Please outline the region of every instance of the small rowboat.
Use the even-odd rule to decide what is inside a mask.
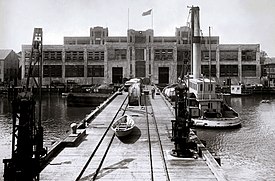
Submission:
[[[133,121],[132,117],[126,114],[116,120],[114,122],[111,127],[114,132],[115,132],[116,136],[121,137],[126,136],[131,133],[133,129],[135,126],[134,119]]]

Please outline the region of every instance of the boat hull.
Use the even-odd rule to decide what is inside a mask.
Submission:
[[[132,131],[134,127],[131,128],[131,129],[124,131],[115,131],[115,135],[118,137],[124,137],[130,134]]]
[[[236,118],[192,118],[193,123],[194,121],[194,126],[199,127],[219,128],[225,128],[236,127],[240,127],[241,125],[241,121],[239,117],[234,117]]]
[[[134,120],[129,116],[127,115],[125,115],[119,118],[120,119],[115,120],[111,127],[114,132],[116,136],[121,137],[123,137],[129,135],[132,131],[135,126]]]

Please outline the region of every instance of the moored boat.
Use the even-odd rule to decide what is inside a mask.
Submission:
[[[239,116],[238,112],[228,105],[223,94],[217,94],[215,91],[215,80],[210,81],[209,79],[204,78],[198,79],[192,79],[188,80],[189,87],[188,100],[189,98],[188,104],[189,110],[191,117],[192,122],[193,120],[193,125],[197,127],[220,128],[224,128],[237,127],[241,126],[241,120]],[[170,91],[163,91],[163,94],[167,97],[169,101],[172,101],[171,97],[166,93]],[[168,89],[175,88],[175,86],[171,86],[166,88]]]
[[[198,127],[220,128],[241,127],[241,120],[238,113],[232,108],[230,107],[226,104],[224,104],[222,109],[220,113],[212,112],[213,113],[205,111],[202,117],[193,117],[192,120],[195,126]]]
[[[242,84],[238,84],[240,85],[231,85],[231,92],[230,90],[231,95],[236,96],[242,96],[251,95],[253,93],[253,89]]]
[[[111,129],[115,132],[116,136],[121,137],[129,135],[132,131],[135,126],[134,119],[133,121],[132,117],[126,114],[116,120],[114,122],[111,127]]]
[[[212,74],[211,67],[212,67],[211,63],[215,58],[212,59],[211,54],[213,45],[209,41],[208,66],[208,74],[206,71],[204,76],[202,75],[201,66],[201,59],[202,61],[201,52],[201,36],[199,18],[199,9],[195,9],[192,13],[191,26],[192,27],[191,32],[192,37],[194,41],[192,43],[192,75],[187,74],[188,77],[180,76],[178,80],[182,83],[185,83],[188,88],[188,101],[187,105],[192,119],[195,126],[213,127],[219,128],[241,126],[241,120],[238,113],[234,109],[230,107],[224,99],[223,95],[216,92],[217,83],[216,80],[216,76]],[[169,98],[168,92],[171,93],[174,87],[171,87],[164,90]],[[211,39],[210,32],[210,26],[209,29],[209,40]],[[184,75],[183,68],[180,75]],[[184,71],[187,72],[188,70]]]

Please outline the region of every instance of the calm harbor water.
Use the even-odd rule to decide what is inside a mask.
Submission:
[[[42,125],[44,129],[44,147],[50,148],[55,142],[65,138],[70,132],[70,124],[74,122],[78,123],[88,114],[94,109],[90,107],[67,107],[66,98],[62,97],[58,95],[43,95],[42,104]],[[11,158],[11,135],[12,131],[11,110],[11,106],[9,101],[5,98],[0,98],[0,158],[1,162],[0,169],[0,180],[3,180],[4,165],[1,161],[5,158]],[[38,103],[35,105],[38,106]]]
[[[235,97],[231,98],[231,106],[240,113],[240,117],[242,118],[242,128],[222,130],[197,129],[199,138],[206,141],[209,151],[216,153],[221,159],[223,169],[228,177],[228,180],[247,180],[251,181],[270,180],[275,180],[275,154],[274,150],[275,144],[275,96],[267,96],[260,95],[254,96],[255,95],[247,97]],[[271,103],[261,103],[261,99],[269,99]]]
[[[229,180],[275,180],[275,153],[274,149],[275,145],[275,96],[260,96],[238,97],[233,97],[230,102],[233,108],[239,112],[242,119],[242,127],[238,128],[221,130],[213,129],[197,129],[198,137],[207,142],[207,148],[221,158],[222,167]],[[43,126],[45,130],[45,146],[50,147],[55,142],[65,137],[69,132],[71,123],[81,121],[87,114],[91,112],[92,108],[86,107],[67,107],[66,99],[56,95],[44,96],[42,103],[42,116]],[[6,98],[2,98],[0,101],[0,159],[6,158],[10,158],[11,150],[11,131],[12,129],[10,117],[10,104]],[[1,160],[0,173],[0,180],[3,180],[3,164]],[[269,99],[271,103],[261,103],[261,99]]]

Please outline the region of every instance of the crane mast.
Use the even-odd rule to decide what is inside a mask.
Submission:
[[[4,181],[19,180],[39,180],[39,173],[41,169],[41,163],[42,157],[46,154],[46,150],[43,147],[43,128],[41,124],[41,96],[42,74],[42,39],[43,35],[42,28],[34,28],[32,43],[31,54],[28,65],[28,73],[26,83],[24,87],[22,92],[17,95],[12,102],[12,122],[13,126],[12,135],[12,159],[3,159],[4,165]],[[35,110],[36,98],[32,88],[34,88],[36,85],[36,95],[38,95],[39,108],[38,112],[38,117],[36,118]]]

